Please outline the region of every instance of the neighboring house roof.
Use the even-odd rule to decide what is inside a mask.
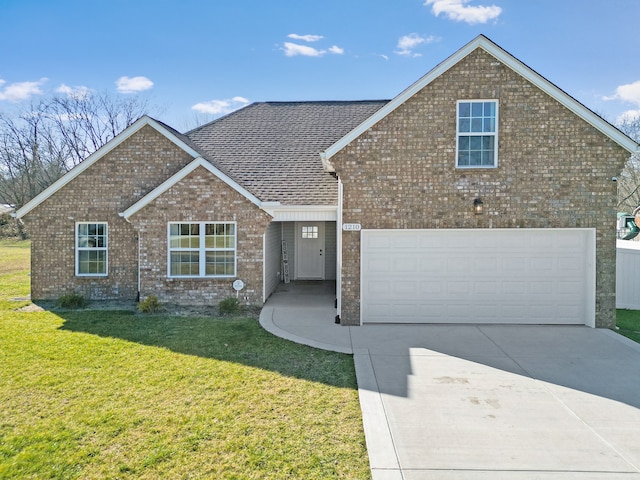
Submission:
[[[478,48],[482,49],[510,68],[546,93],[632,154],[639,151],[640,147],[635,141],[565,92],[484,36],[480,35],[437,66],[412,85],[406,89],[342,138],[321,153],[322,163],[328,171],[334,171],[329,159],[378,122],[384,118],[434,80],[443,74]]]
[[[319,154],[368,118],[386,104],[388,100],[375,101],[269,102],[255,103],[187,133],[187,137],[191,140],[209,161],[263,201],[270,202],[279,202],[283,205],[337,205],[337,181],[329,173],[325,172],[319,159]]]

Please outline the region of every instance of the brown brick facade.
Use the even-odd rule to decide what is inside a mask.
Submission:
[[[23,220],[32,240],[31,279],[32,299],[56,299],[66,293],[76,292],[92,299],[136,299],[138,286],[137,271],[138,259],[136,233],[131,225],[118,215],[191,161],[192,157],[151,127],[145,126],[131,137],[113,149],[74,179],[28,213]],[[108,222],[108,277],[75,277],[75,223],[86,222]]]
[[[597,247],[596,326],[612,327],[615,317],[615,232],[612,226],[616,211],[616,186],[610,179],[618,174],[629,155],[625,150],[535,86],[485,52],[478,49],[437,78],[330,159],[344,185],[343,223],[361,223],[363,229],[532,228],[596,228]],[[499,105],[499,136],[498,167],[489,169],[456,169],[456,101],[495,98]],[[360,313],[360,232],[343,232],[342,319],[344,324],[358,324]],[[483,198],[485,215],[477,216],[473,214],[473,200],[477,197]]]
[[[199,167],[129,219],[140,237],[140,268],[141,298],[154,294],[163,301],[180,304],[216,304],[224,298],[236,295],[231,285],[236,278],[242,279],[246,286],[240,293],[241,302],[248,304],[263,304],[263,236],[271,220],[270,216],[204,168]],[[233,278],[168,278],[168,226],[169,222],[237,222],[237,275]]]

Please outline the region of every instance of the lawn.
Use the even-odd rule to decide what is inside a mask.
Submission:
[[[640,343],[640,311],[636,310],[618,310],[616,319],[619,333],[639,343]]]
[[[321,351],[282,340],[263,331],[255,319],[241,318],[227,319],[147,315],[125,311],[18,311],[30,302],[11,299],[29,295],[28,243],[0,241],[0,478],[100,479],[104,478],[239,479],[365,479],[370,477],[352,356]]]

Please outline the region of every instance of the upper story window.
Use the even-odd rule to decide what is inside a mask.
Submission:
[[[196,223],[169,223],[169,262],[168,273],[170,277],[233,277],[236,273],[236,223],[216,223],[198,222]]]
[[[76,224],[76,276],[107,276],[107,258],[108,254],[107,249],[108,244],[107,227],[107,223],[99,223],[81,222]]]
[[[498,102],[494,100],[469,100],[465,101],[458,101],[457,108],[457,151],[456,168],[484,168],[497,166],[497,150],[498,140],[497,136],[498,114]]]

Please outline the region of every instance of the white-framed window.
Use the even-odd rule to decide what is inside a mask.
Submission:
[[[498,166],[498,100],[462,100],[457,102],[457,135],[456,168],[492,168]]]
[[[108,276],[108,227],[107,223],[99,222],[78,222],[76,225],[76,276]]]
[[[168,277],[236,277],[236,222],[171,222],[168,226]]]

